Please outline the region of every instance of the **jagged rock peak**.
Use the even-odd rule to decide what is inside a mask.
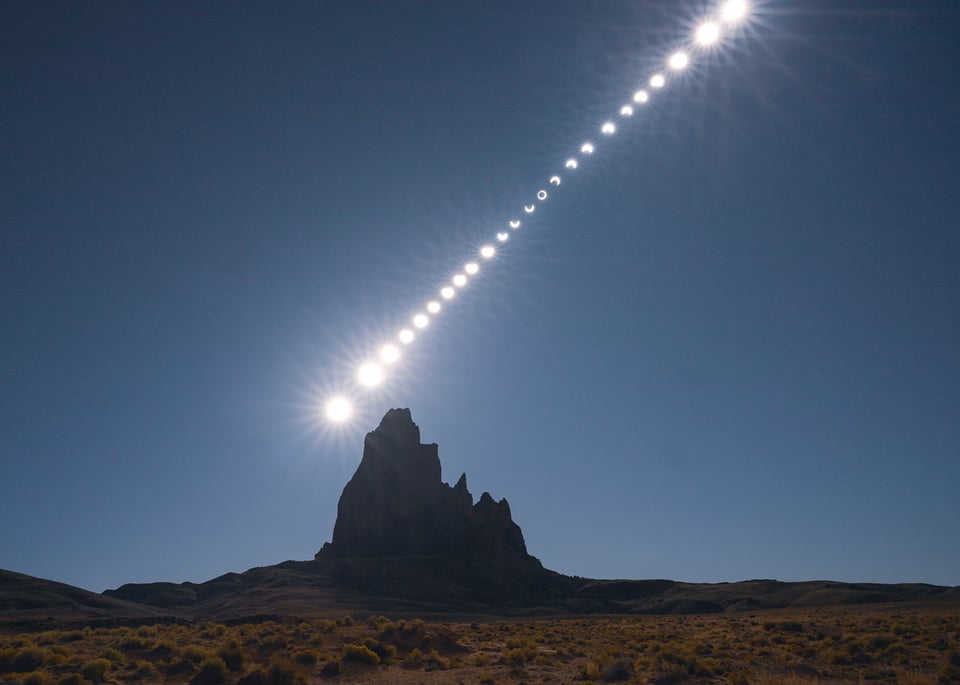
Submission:
[[[388,438],[400,445],[411,446],[420,446],[420,429],[413,421],[409,408],[395,408],[387,411],[376,430],[372,434]]]
[[[509,505],[505,499],[496,502],[486,491],[475,505],[468,488],[465,472],[453,487],[441,481],[441,468],[437,444],[421,444],[419,427],[413,422],[409,408],[388,410],[377,429],[366,435],[361,463],[341,494],[332,541],[324,546],[317,556],[344,557],[376,557],[433,555],[464,560],[482,558],[508,567],[529,566],[540,568],[539,561],[528,555],[521,530],[512,520]]]
[[[425,492],[441,485],[441,469],[437,444],[420,444],[420,428],[414,423],[409,408],[389,409],[377,428],[366,435],[362,459],[357,471],[344,490],[344,495],[349,490],[362,490],[375,499],[390,497],[391,491],[414,492],[422,497]]]

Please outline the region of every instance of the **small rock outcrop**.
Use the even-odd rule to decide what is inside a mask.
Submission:
[[[462,475],[453,487],[441,481],[441,468],[437,444],[421,444],[419,427],[413,422],[409,409],[390,409],[376,429],[366,435],[361,463],[341,494],[333,537],[317,554],[317,559],[429,556],[448,558],[460,561],[481,560],[486,564],[493,563],[504,569],[542,569],[539,560],[528,554],[521,530],[513,520],[506,498],[496,502],[486,491],[475,504],[467,486],[466,474]]]

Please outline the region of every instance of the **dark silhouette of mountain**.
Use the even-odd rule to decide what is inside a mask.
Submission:
[[[160,616],[164,613],[157,608],[98,594],[69,585],[0,569],[0,618],[32,618],[61,617],[89,617],[93,616],[143,618]]]
[[[437,444],[420,444],[420,432],[407,409],[392,409],[365,439],[362,461],[341,495],[332,539],[309,561],[292,561],[221,576],[204,583],[166,583],[128,584],[99,596],[76,588],[0,571],[0,615],[102,614],[217,618],[281,615],[308,617],[347,611],[426,615],[454,612],[511,614],[548,613],[711,613],[793,607],[898,602],[916,606],[947,602],[960,605],[960,589],[920,584],[883,585],[814,581],[793,583],[765,580],[712,584],[683,583],[666,580],[596,580],[566,576],[547,569],[527,551],[521,528],[513,521],[507,500],[496,501],[485,491],[475,503],[463,474],[453,487],[443,482]]]
[[[370,597],[400,607],[416,607],[421,611],[475,610],[495,607],[512,610],[556,603],[573,592],[582,581],[548,570],[527,552],[521,528],[513,521],[507,500],[496,501],[485,491],[474,504],[464,473],[453,487],[443,482],[437,444],[421,444],[419,430],[408,409],[390,409],[376,429],[366,435],[361,463],[341,494],[332,540],[324,545],[311,562],[288,561],[276,566],[252,569],[242,574],[228,574],[204,583],[164,583],[130,584],[105,592],[107,596],[145,603],[175,611],[209,614],[251,610],[244,602],[255,601],[259,612],[277,611],[260,600],[266,597],[302,611],[306,605],[341,606],[347,596],[353,604],[368,602]]]
[[[419,427],[413,422],[409,409],[392,409],[386,413],[377,429],[366,436],[362,461],[341,495],[332,541],[316,553],[315,562],[334,576],[340,586],[410,599],[490,604],[525,605],[561,597],[574,589],[575,581],[543,568],[539,560],[528,554],[520,527],[513,521],[507,499],[496,501],[485,491],[475,504],[464,473],[453,487],[441,481],[441,467],[437,444],[421,444]]]
[[[391,409],[383,418],[378,428],[366,436],[361,464],[342,492],[332,540],[317,554],[317,558],[373,557],[428,555],[484,562],[493,561],[502,566],[522,571],[543,570],[539,560],[528,554],[521,529],[513,522],[508,502],[504,498],[497,502],[485,491],[475,505],[467,486],[466,474],[462,475],[453,488],[441,481],[441,465],[436,444],[421,444],[419,427],[412,420],[409,409]]]

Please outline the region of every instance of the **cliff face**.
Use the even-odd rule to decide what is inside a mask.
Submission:
[[[341,494],[332,542],[325,544],[316,558],[420,556],[424,555],[445,557],[464,561],[481,560],[505,567],[540,567],[539,561],[528,554],[521,530],[512,520],[509,504],[504,498],[497,502],[485,491],[475,504],[464,474],[453,487],[441,481],[441,467],[436,444],[421,444],[419,427],[413,422],[409,409],[391,409],[383,418],[378,428],[366,436],[361,464]]]

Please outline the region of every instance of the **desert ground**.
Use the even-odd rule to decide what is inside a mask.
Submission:
[[[283,684],[332,682],[515,685],[541,683],[682,683],[785,684],[878,683],[913,685],[960,682],[960,608],[883,606],[779,610],[737,614],[671,616],[557,617],[449,621],[346,616],[310,621],[276,618],[228,624],[212,622],[86,627],[0,627],[0,679],[4,683],[68,684],[103,683]]]

